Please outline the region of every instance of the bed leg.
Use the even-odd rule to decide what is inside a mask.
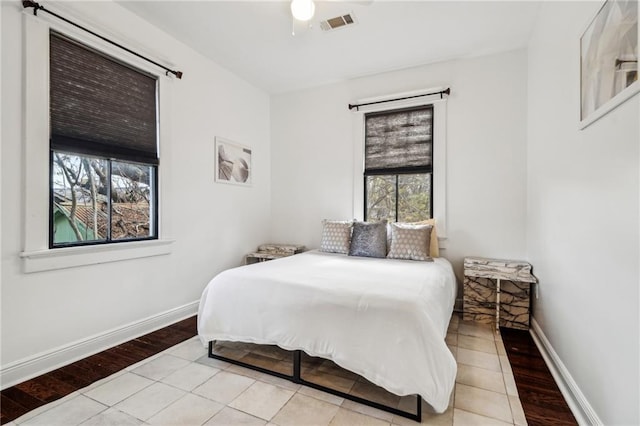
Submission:
[[[301,383],[301,350],[295,350],[293,353],[293,378],[295,383]]]
[[[422,399],[420,395],[416,395],[417,404],[416,411],[417,415],[416,413],[417,421],[420,422],[421,422],[422,418]]]

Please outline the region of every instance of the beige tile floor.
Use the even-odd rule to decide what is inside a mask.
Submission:
[[[301,426],[416,425],[413,421],[304,386],[297,385],[288,381],[209,358],[197,337],[186,341],[57,401],[26,414],[8,425],[119,425],[254,425]],[[500,335],[493,332],[489,326],[461,321],[455,314],[451,321],[446,341],[458,364],[458,373],[449,408],[444,414],[436,414],[423,402],[423,424],[455,426],[462,425],[527,425]],[[354,394],[374,397],[383,402],[407,409],[413,401],[391,395],[363,379],[320,360],[309,359],[302,373],[319,382],[330,380]],[[286,369],[286,364],[277,348],[264,347],[250,353],[241,349],[236,355],[261,363]],[[235,349],[227,349],[230,356]]]

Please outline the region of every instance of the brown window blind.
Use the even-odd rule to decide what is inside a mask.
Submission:
[[[407,109],[365,114],[365,174],[374,174],[432,172],[433,107],[430,105]]]
[[[51,32],[50,37],[50,114],[51,148],[55,150],[158,165],[157,130],[156,79],[58,34]]]

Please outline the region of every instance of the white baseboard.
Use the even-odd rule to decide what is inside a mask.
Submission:
[[[196,314],[198,307],[198,300],[187,304],[161,313],[87,338],[4,365],[0,370],[0,379],[1,389],[7,388],[32,378],[120,344],[172,324]]]
[[[561,360],[535,319],[532,316],[530,333],[558,386],[568,405],[575,417],[579,425],[591,425],[598,426],[603,424],[594,410]]]

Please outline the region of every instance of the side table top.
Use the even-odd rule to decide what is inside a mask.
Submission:
[[[475,257],[466,257],[464,260],[464,274],[469,276],[493,279],[500,279],[523,282],[536,283],[537,281],[536,277],[531,274],[531,266],[528,262],[522,261]]]
[[[296,254],[305,250],[305,246],[301,245],[289,244],[275,244],[271,243],[269,244],[263,244],[258,247],[258,253],[288,254]]]

